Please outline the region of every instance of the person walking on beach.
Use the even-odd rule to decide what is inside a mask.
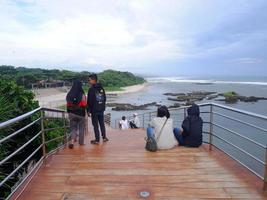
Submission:
[[[100,136],[99,127],[100,125],[101,135],[102,133],[103,142],[107,142],[109,140],[106,136],[106,132],[104,120],[104,113],[106,105],[106,96],[105,91],[101,84],[99,83],[98,82],[98,78],[96,74],[91,74],[89,77],[89,83],[91,86],[89,89],[88,94],[88,98],[87,102],[88,106],[88,113],[90,113],[93,126],[94,128],[95,138],[96,139],[91,141],[91,144],[99,144],[100,140]]]
[[[87,106],[86,97],[83,90],[81,81],[75,80],[73,83],[72,87],[68,93],[66,97],[67,105],[67,111],[69,115],[70,122],[71,140],[69,144],[69,148],[72,149],[74,146],[74,142],[76,139],[78,134],[79,136],[79,144],[82,145],[84,144],[85,124],[86,106]]]

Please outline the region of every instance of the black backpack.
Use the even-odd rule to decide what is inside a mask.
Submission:
[[[105,92],[103,88],[99,89],[101,90],[96,90],[95,94],[96,98],[96,110],[100,111],[104,111],[105,109],[105,102],[106,104],[105,99]]]

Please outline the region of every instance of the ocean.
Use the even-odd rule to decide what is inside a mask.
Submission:
[[[170,106],[176,103],[167,99],[168,97],[162,94],[169,92],[176,93],[183,93],[197,91],[205,91],[222,93],[232,91],[234,91],[241,95],[248,96],[254,96],[267,97],[267,77],[226,77],[208,78],[200,77],[202,78],[186,77],[155,77],[151,78],[147,78],[148,85],[146,89],[139,92],[127,94],[122,94],[116,97],[109,98],[109,101],[119,103],[129,103],[139,105],[147,103],[156,102],[162,105]],[[253,112],[260,114],[267,115],[267,101],[262,100],[254,103],[248,103],[240,102],[233,104],[227,104],[229,106]],[[106,111],[111,113],[113,119],[119,118],[123,115],[127,116],[132,114],[134,112],[122,111],[112,111],[110,107]],[[142,113],[156,110],[156,106],[151,106],[145,110],[133,111],[138,113]],[[209,102],[208,100],[195,103],[200,103]],[[216,102],[222,104],[226,104],[225,102]]]
[[[168,100],[168,96],[164,95],[164,93],[184,93],[198,91],[215,92],[222,93],[232,91],[244,96],[248,96],[267,97],[267,77],[223,77],[213,78],[175,77],[151,77],[147,79],[148,85],[145,90],[139,92],[120,95],[109,99],[110,102],[123,103],[128,103],[138,105],[154,102],[156,102],[161,105],[170,106],[177,102]],[[238,148],[235,148],[215,137],[213,143],[230,155],[237,159],[262,177],[264,174],[264,166],[266,149],[259,146],[228,131],[218,127],[214,127],[214,133],[220,137],[230,142]],[[214,122],[227,128],[251,140],[255,141],[263,146],[267,146],[267,132],[255,129],[243,124],[229,120],[219,116],[214,117]],[[196,101],[196,103],[214,102],[236,108],[267,116],[267,100],[262,100],[253,103],[239,102],[232,104],[228,104],[222,101],[209,100]],[[219,109],[215,111],[248,123],[252,123],[259,126],[263,129],[267,130],[267,121],[261,120]],[[112,111],[111,108],[107,108],[107,112],[111,113],[113,124],[115,119],[119,119],[122,116],[130,116],[134,113],[140,114],[157,110],[157,106],[149,106],[146,110],[128,111]],[[179,127],[183,118],[183,112],[179,116],[173,113],[174,125]],[[202,116],[203,120],[208,122],[209,114],[203,114]],[[209,132],[209,124],[204,124],[204,131]],[[208,141],[208,137],[204,133],[204,141]],[[244,151],[249,153],[251,155],[247,155]]]

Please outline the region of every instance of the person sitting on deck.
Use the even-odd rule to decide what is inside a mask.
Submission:
[[[137,113],[134,113],[133,116],[133,120],[130,121],[130,126],[132,129],[136,129],[140,128],[140,121]]]
[[[170,117],[170,114],[167,107],[165,106],[161,106],[160,108],[159,106],[157,113],[157,117],[152,119],[147,130],[147,136],[148,138],[154,136],[156,138],[157,144],[158,149],[170,149],[176,146],[177,145],[177,141],[174,136],[173,131],[173,121]]]
[[[119,122],[119,126],[121,130],[125,130],[129,129],[129,126],[128,121],[124,115],[121,120]]]
[[[84,144],[85,124],[86,106],[87,106],[86,97],[83,90],[81,81],[75,80],[73,83],[72,87],[68,93],[66,97],[67,105],[67,111],[69,115],[70,122],[71,140],[69,144],[69,148],[72,149],[74,145],[74,141],[76,140],[78,134],[79,136],[79,144],[82,145]],[[79,132],[79,134],[76,133]]]
[[[198,105],[194,104],[187,110],[188,114],[188,115],[184,120],[182,124],[182,129],[176,128],[175,128],[173,132],[175,137],[179,143],[180,146],[193,147],[198,147],[202,145],[202,138],[203,122],[202,118],[200,116],[200,110]]]

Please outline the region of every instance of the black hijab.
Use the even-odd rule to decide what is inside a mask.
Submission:
[[[168,108],[165,106],[160,106],[158,109],[157,113],[157,117],[161,117],[162,118],[163,117],[170,118],[170,114]]]
[[[70,102],[74,104],[79,104],[82,99],[83,95],[84,95],[84,91],[83,90],[81,81],[77,80],[76,79],[73,83],[72,87],[68,93],[66,98],[67,102]]]

